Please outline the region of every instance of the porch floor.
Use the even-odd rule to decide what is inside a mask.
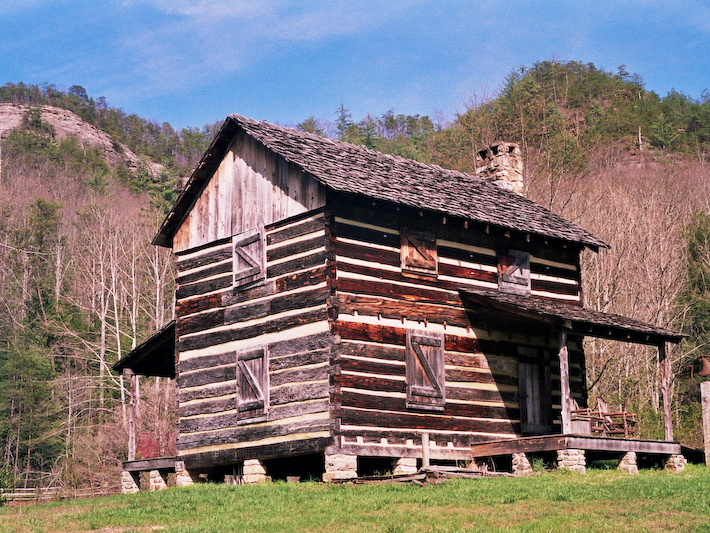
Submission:
[[[634,438],[618,438],[572,434],[553,434],[492,441],[472,445],[472,454],[474,458],[508,455],[515,453],[528,453],[554,451],[568,449],[580,449],[588,451],[609,452],[633,452],[646,454],[669,455],[681,454],[681,446],[679,442],[640,439]]]

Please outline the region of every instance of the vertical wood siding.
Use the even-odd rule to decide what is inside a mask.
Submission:
[[[173,239],[173,251],[180,252],[191,249],[252,229],[277,222],[284,219],[322,207],[326,204],[324,187],[263,146],[244,134],[238,134],[221,163]]]
[[[332,341],[328,326],[325,231],[323,212],[317,211],[266,227],[266,280],[244,289],[232,287],[232,237],[221,239],[204,246],[177,254],[178,283],[177,296],[177,326],[179,362],[179,426],[178,447],[180,455],[186,455],[330,436],[329,396],[330,357]],[[268,367],[265,415],[246,417],[239,415],[237,400],[238,379],[243,379],[238,370],[237,353],[264,352]]]

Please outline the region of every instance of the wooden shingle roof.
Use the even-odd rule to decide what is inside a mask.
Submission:
[[[680,342],[685,336],[684,334],[619,315],[588,309],[576,304],[553,299],[527,295],[517,295],[492,290],[467,288],[460,291],[467,307],[479,305],[505,313],[521,316],[533,320],[557,325],[565,328],[576,334],[653,345],[666,341],[676,343]]]
[[[359,195],[523,232],[578,243],[596,250],[608,245],[583,229],[529,200],[477,177],[461,172],[377,152],[367,148],[272,124],[230,114],[185,189],[154,240],[154,244],[169,246],[174,235],[225,153],[234,134],[240,130],[310,175],[316,180],[334,191]]]

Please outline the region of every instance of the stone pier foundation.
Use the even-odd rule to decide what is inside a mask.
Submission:
[[[333,454],[331,455],[325,454],[325,472],[323,475],[323,482],[330,482],[336,480],[344,480],[357,478],[357,456],[353,455],[339,454]]]
[[[181,470],[176,472],[175,483],[176,487],[183,487],[193,485],[195,481],[187,470]]]
[[[259,483],[263,483],[270,480],[266,474],[266,470],[258,459],[244,460],[242,480],[244,484]]]
[[[675,472],[680,472],[685,469],[685,465],[687,461],[684,456],[680,454],[672,455],[667,459],[665,466],[665,470]]]
[[[409,475],[414,474],[418,471],[417,466],[417,458],[398,458],[393,463],[393,475]]]
[[[576,449],[563,449],[557,451],[557,468],[561,470],[567,470],[579,473],[586,473],[586,459],[584,450]]]
[[[629,450],[624,456],[621,460],[618,469],[622,471],[631,475],[635,475],[638,474],[637,457],[635,452]]]
[[[157,470],[150,470],[149,487],[149,491],[155,491],[162,490],[167,488],[167,482],[165,478],[161,472]]]
[[[121,493],[126,494],[134,493],[140,490],[137,480],[130,472],[126,471],[122,471],[120,480],[121,482]]]
[[[533,471],[532,467],[525,453],[512,453],[512,470],[513,474],[518,476],[531,474]]]

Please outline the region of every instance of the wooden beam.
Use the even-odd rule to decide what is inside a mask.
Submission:
[[[703,424],[704,445],[706,466],[710,469],[710,380],[700,383],[701,393],[702,418]]]
[[[128,368],[124,368],[123,374],[130,377],[130,397],[128,423],[128,446],[127,461],[135,461],[136,445],[136,423],[137,401],[137,377],[133,371]]]
[[[571,415],[571,404],[570,400],[571,396],[570,388],[569,367],[569,358],[567,344],[567,331],[563,329],[559,334],[559,348],[560,378],[561,404],[562,434],[568,434],[572,432]]]
[[[665,342],[658,344],[658,352],[660,372],[663,412],[665,441],[673,441],[673,431],[671,409],[671,394],[670,390],[671,372],[670,361],[667,357],[666,352]]]

